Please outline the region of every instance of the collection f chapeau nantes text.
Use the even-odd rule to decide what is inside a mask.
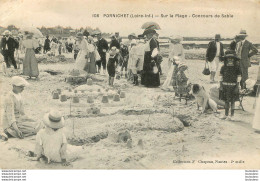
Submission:
[[[105,13],[101,14],[92,14],[92,17],[95,18],[173,18],[177,19],[177,18],[181,19],[186,18],[234,18],[234,15],[228,13],[214,14],[108,14]]]
[[[228,160],[230,161],[226,160],[173,160],[173,163],[178,164],[197,164],[195,163],[202,164],[245,164],[245,161],[243,160]]]

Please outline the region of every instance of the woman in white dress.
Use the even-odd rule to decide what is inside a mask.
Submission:
[[[86,63],[87,63],[89,50],[88,49],[88,43],[86,39],[84,38],[82,33],[78,33],[77,36],[77,40],[79,51],[79,52],[76,59],[75,65],[75,69],[82,71],[84,70]]]
[[[167,77],[163,85],[162,84],[162,89],[165,90],[170,89],[170,88],[172,85],[173,75],[175,68],[176,65],[173,64],[174,62],[177,63],[183,62],[185,58],[182,43],[181,45],[182,38],[181,36],[177,36],[175,37],[171,36],[170,39],[169,51],[168,64],[168,72]]]

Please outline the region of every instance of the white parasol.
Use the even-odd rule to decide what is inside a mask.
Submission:
[[[154,22],[150,21],[152,22],[147,22],[143,24],[141,28],[144,29],[149,29],[160,30],[161,29],[158,23]]]
[[[39,38],[43,37],[43,35],[40,30],[35,27],[31,26],[32,27],[27,27],[21,28],[20,32],[21,31],[22,32],[26,32],[33,33],[33,36],[37,38]]]

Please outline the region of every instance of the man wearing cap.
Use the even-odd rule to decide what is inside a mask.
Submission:
[[[107,41],[102,37],[101,33],[100,31],[97,35],[97,40],[98,38],[97,45],[97,49],[99,54],[101,58],[101,61],[97,61],[98,71],[99,74],[101,69],[101,63],[103,68],[104,74],[106,70],[106,53],[108,50],[109,49]]]
[[[7,30],[3,33],[3,37],[0,44],[0,51],[4,57],[4,60],[6,64],[7,69],[8,68],[10,68],[10,63],[13,64],[14,68],[17,69],[17,65],[14,56],[15,49],[18,49],[19,47],[19,46],[18,42],[14,40],[11,36],[11,32]]]
[[[258,50],[256,48],[252,43],[247,40],[246,41],[247,34],[245,30],[241,30],[239,34],[237,36],[239,37],[240,41],[237,43],[236,48],[236,53],[238,58],[240,58],[240,67],[242,75],[242,78],[240,84],[241,88],[244,89],[246,88],[246,84],[245,82],[248,78],[248,68],[251,67],[250,57],[251,57],[256,54],[257,54]]]
[[[11,92],[5,97],[3,109],[2,121],[3,127],[5,134],[9,137],[23,138],[27,136],[31,136],[36,134],[42,127],[42,123],[41,122],[37,122],[33,120],[28,118],[25,114],[23,104],[22,96],[21,94],[26,86],[28,85],[28,82],[23,78],[18,76],[14,76],[11,81],[13,88]]]
[[[208,47],[206,53],[206,61],[209,62],[209,65],[211,73],[210,79],[211,83],[213,83],[215,82],[214,78],[215,79],[216,72],[218,71],[219,63],[219,61],[222,61],[224,54],[223,44],[220,41],[220,34],[216,34],[215,36],[215,40],[210,42],[209,41]]]

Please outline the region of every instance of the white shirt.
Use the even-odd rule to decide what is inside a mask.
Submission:
[[[216,52],[216,56],[219,56],[220,52],[220,42],[216,42],[217,51]]]

